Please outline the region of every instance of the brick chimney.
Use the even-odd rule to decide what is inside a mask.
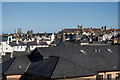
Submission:
[[[82,24],[80,27],[78,24],[78,29],[82,29]]]
[[[63,33],[63,29],[62,32],[61,41],[64,42],[66,41],[64,31]]]

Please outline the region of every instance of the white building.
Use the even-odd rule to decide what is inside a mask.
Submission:
[[[114,34],[115,37],[117,33],[115,32],[112,33],[106,34],[103,35],[102,40],[102,41],[106,41],[106,39],[110,40]]]
[[[46,42],[49,46],[55,39],[55,34],[53,34],[49,37],[51,38],[43,38],[42,42]]]
[[[30,46],[30,50],[33,50],[38,47],[48,47],[48,44],[45,42],[40,42],[36,41],[38,42],[28,42],[29,46]]]
[[[0,49],[0,51],[2,55],[6,55],[6,53],[12,53],[13,51],[13,47],[12,47],[6,42],[1,42]]]
[[[50,37],[49,41],[48,41],[43,42],[45,41],[41,42],[43,41],[39,42],[41,41],[37,38],[37,41],[29,41],[25,42],[27,41],[23,42],[16,40],[17,41],[13,41],[12,36],[8,36],[8,40],[3,42],[0,42],[0,52],[2,55],[6,55],[6,53],[20,52],[25,51],[26,51],[27,47],[28,47],[26,43],[28,42],[29,44],[30,51],[31,50],[33,50],[37,47],[46,47],[50,46],[47,44],[51,44],[51,42],[53,42],[55,38],[54,34],[53,33]]]
[[[24,43],[17,40],[16,41],[10,42],[9,43],[10,46],[13,47],[13,51],[17,52],[18,50],[20,52],[25,51],[27,46],[26,47],[26,43],[25,45]]]
[[[26,51],[26,48],[29,47],[31,51],[32,50],[33,50],[37,47],[48,47],[48,44],[45,42],[37,42],[39,41],[35,42],[36,41],[32,42],[28,42],[28,44],[23,43],[25,42],[15,41],[17,42],[10,42],[10,44],[13,48],[13,51],[18,52]]]

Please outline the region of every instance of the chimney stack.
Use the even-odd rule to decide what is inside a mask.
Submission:
[[[18,44],[18,40],[16,40],[16,44]]]
[[[102,29],[103,30],[107,30],[107,26],[103,26]]]
[[[78,29],[82,29],[82,24],[80,27],[78,24]]]
[[[39,40],[37,36],[37,43],[39,43]]]
[[[105,27],[105,30],[107,30],[107,26],[103,26]]]
[[[61,40],[63,42],[65,42],[65,35],[62,29],[62,33]]]
[[[13,58],[13,53],[12,51],[10,57]]]

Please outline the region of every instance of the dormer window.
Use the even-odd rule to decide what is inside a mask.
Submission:
[[[112,52],[112,50],[111,49],[107,49],[108,52]]]
[[[79,51],[83,54],[87,53],[83,50],[81,50]]]

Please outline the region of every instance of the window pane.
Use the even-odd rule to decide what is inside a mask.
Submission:
[[[107,74],[107,80],[111,80],[111,74]]]

